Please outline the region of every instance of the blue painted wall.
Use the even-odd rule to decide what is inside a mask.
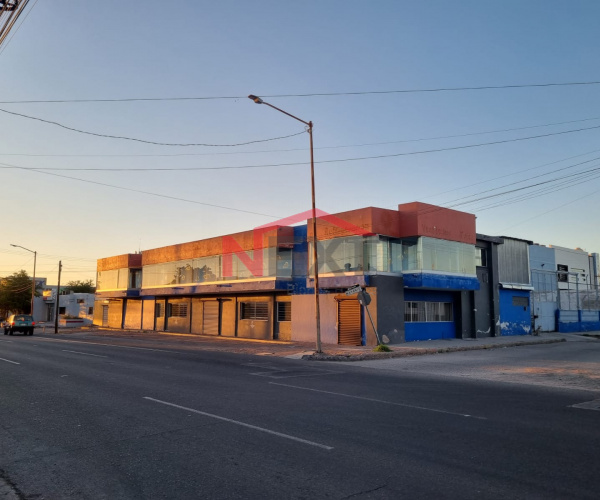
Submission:
[[[440,339],[447,339],[456,338],[456,330],[455,321],[450,322],[405,322],[405,341],[418,341]],[[409,301],[448,302],[453,303],[453,317],[456,318],[456,309],[454,301],[453,293],[445,291],[405,289],[404,300]]]
[[[430,273],[419,272],[415,273],[404,273],[403,276],[405,286],[412,288],[432,288],[450,290],[479,290],[480,286],[477,277],[436,274]]]
[[[500,332],[502,336],[511,335],[526,335],[531,333],[531,328],[530,291],[506,289],[500,289]],[[513,305],[513,297],[526,297],[528,301],[528,307]]]
[[[557,310],[556,313],[557,317],[558,331],[562,333],[584,332],[600,330],[600,311],[571,311]]]

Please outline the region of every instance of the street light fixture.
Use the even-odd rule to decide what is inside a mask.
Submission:
[[[249,95],[248,98],[259,104],[264,104],[302,123],[306,125],[310,140],[311,181],[312,207],[313,243],[314,279],[314,285],[316,328],[316,353],[322,352],[321,347],[320,322],[319,288],[318,273],[317,231],[316,212],[315,190],[314,167],[313,138],[313,121],[307,122],[265,101],[259,97],[254,95]]]
[[[31,316],[33,316],[34,310],[34,300],[36,284],[35,279],[36,267],[36,263],[37,251],[34,251],[21,246],[20,245],[10,244],[10,246],[23,249],[34,254],[34,262],[33,275],[32,284],[31,307]]]

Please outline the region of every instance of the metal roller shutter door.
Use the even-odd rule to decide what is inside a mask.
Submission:
[[[342,300],[338,302],[338,343],[342,345],[352,345],[354,346],[362,344],[361,311],[361,306],[357,300]]]
[[[208,301],[204,303],[203,328],[203,333],[209,335],[219,335],[219,309],[220,309],[218,301]]]

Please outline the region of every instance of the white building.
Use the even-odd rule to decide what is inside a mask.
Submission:
[[[94,303],[95,297],[94,293],[75,293],[63,290],[59,298],[59,318],[62,326],[72,326],[89,325],[93,323]],[[55,318],[57,285],[46,285],[46,278],[36,278],[38,289],[42,291],[42,296],[34,298],[34,320],[38,323],[50,323],[54,324]]]

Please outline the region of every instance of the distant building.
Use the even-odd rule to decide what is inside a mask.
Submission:
[[[600,329],[600,294],[598,278],[598,254],[586,252],[579,248],[573,249],[555,246],[546,246],[534,244],[529,247],[532,282],[534,289],[533,296],[533,309],[534,329],[541,331],[587,331]]]
[[[83,320],[78,324],[89,325],[93,324],[93,316],[95,301],[95,295],[92,293],[74,293],[65,288],[61,288],[58,304],[59,319],[79,319]],[[57,286],[55,285],[47,285],[46,278],[36,278],[37,290],[42,295],[34,298],[34,320],[38,323],[55,323]]]

